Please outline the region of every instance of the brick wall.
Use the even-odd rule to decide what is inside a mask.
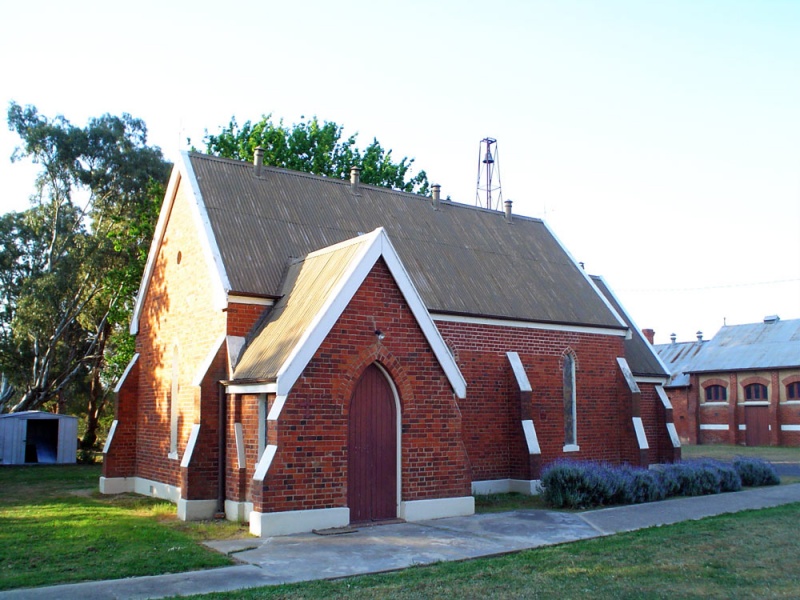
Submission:
[[[382,260],[377,263],[310,362],[288,397],[275,431],[270,431],[270,440],[276,441],[279,449],[263,486],[254,486],[251,494],[256,510],[263,512],[347,506],[347,455],[349,402],[357,382],[364,369],[374,362],[380,363],[392,378],[400,398],[402,433],[401,471],[402,475],[401,498],[407,500],[463,496],[470,494],[470,475],[461,435],[461,418],[451,387],[386,266]],[[251,422],[257,410],[253,397],[243,397],[241,409],[243,422]],[[253,446],[255,426],[247,426],[249,445]],[[386,333],[382,342],[374,335],[376,328]]]
[[[130,371],[115,400],[115,416],[117,424],[113,440],[108,452],[104,455],[102,468],[103,476],[107,478],[128,477],[134,476],[136,472],[136,443],[138,402],[137,404],[140,365],[138,360]]]
[[[186,194],[185,182],[180,183],[156,261],[141,315],[136,345],[139,358],[136,463],[136,476],[181,486],[182,482],[179,465],[193,424],[201,421],[200,408],[208,405],[200,400],[199,388],[191,385],[199,367],[226,328],[226,315],[213,305],[214,290],[207,260],[196,232],[196,227]],[[178,459],[168,459],[170,439],[170,398],[175,347],[178,355]],[[209,408],[210,415],[203,414],[202,419],[216,418],[216,410]],[[216,402],[216,392],[211,390],[211,398]]]
[[[516,393],[506,351],[518,351],[532,387],[531,412],[542,452],[542,463],[546,464],[561,457],[619,462],[627,458],[633,433],[628,409],[618,390],[616,357],[623,356],[623,338],[614,336],[458,323],[439,321],[437,325],[450,346],[467,381],[467,399],[459,401],[463,420],[464,437],[475,481],[505,478],[528,478],[528,456],[521,425],[521,413],[518,402],[510,402]],[[580,452],[564,453],[564,417],[562,359],[566,351],[572,351],[576,358],[577,437]]]

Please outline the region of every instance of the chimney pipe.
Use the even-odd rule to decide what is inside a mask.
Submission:
[[[696,334],[697,336],[697,340],[699,341],[703,341],[703,332],[698,330]]]
[[[507,223],[511,223],[512,221],[512,201],[507,199],[504,203],[505,215],[505,219]]]
[[[642,333],[647,340],[652,346],[654,343],[654,335],[655,333],[653,329],[645,328],[647,329],[642,329]]]
[[[355,194],[358,190],[360,182],[360,175],[361,169],[356,166],[352,166],[350,172],[350,181],[352,190]]]
[[[264,149],[260,146],[255,149],[254,158],[254,175],[257,177],[261,177],[262,172]]]
[[[431,186],[432,192],[432,203],[435,210],[439,210],[440,198],[440,191],[441,187],[440,184],[434,184]]]
[[[675,344],[677,339],[677,337],[675,333],[672,333],[670,336],[671,343]]]

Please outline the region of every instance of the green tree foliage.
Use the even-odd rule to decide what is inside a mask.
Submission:
[[[342,127],[333,122],[326,121],[321,123],[316,117],[288,127],[280,120],[276,125],[268,114],[256,123],[246,122],[240,126],[234,118],[218,135],[205,134],[206,152],[213,155],[252,162],[255,150],[259,146],[264,149],[264,164],[299,171],[343,179],[349,178],[351,166],[361,167],[361,179],[363,183],[422,194],[428,194],[429,184],[425,171],[421,171],[412,177],[410,172],[414,159],[403,158],[397,163],[393,162],[391,150],[384,150],[376,139],[363,151],[356,146],[356,134],[342,140]]]
[[[148,146],[146,124],[126,114],[121,117],[106,115],[90,120],[86,127],[76,127],[60,116],[49,120],[32,107],[11,103],[8,112],[8,127],[20,137],[21,145],[13,152],[12,161],[28,158],[40,166],[30,210],[0,216],[0,369],[19,392],[7,405],[10,411],[32,410],[54,401],[87,415],[87,431],[83,441],[87,448],[95,443],[97,423],[111,384],[132,355],[133,344],[126,329],[157,217],[169,168],[158,148]]]

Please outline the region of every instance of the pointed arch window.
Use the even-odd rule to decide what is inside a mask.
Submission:
[[[577,443],[577,423],[576,400],[576,371],[575,358],[572,353],[566,352],[562,359],[563,389],[564,421],[565,436],[563,449],[565,452],[578,451],[579,447]]]

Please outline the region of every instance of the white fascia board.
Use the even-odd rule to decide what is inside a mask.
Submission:
[[[119,393],[126,380],[134,366],[138,360],[140,355],[139,353],[135,353],[125,369],[119,380],[115,386],[113,390],[114,393]]]
[[[521,392],[531,392],[532,388],[518,353],[509,351],[506,354],[517,382],[519,388]]]
[[[647,438],[642,419],[641,417],[634,417],[632,419],[638,443],[640,450],[648,450],[649,446]]]
[[[227,294],[231,288],[218,245],[212,229],[196,176],[192,167],[188,151],[181,151],[183,173],[190,187],[190,204],[195,221],[199,238],[204,251],[209,269],[209,274],[214,287],[215,305],[220,311],[227,307]]]
[[[626,337],[629,333],[629,329],[614,329],[610,328],[533,322],[516,320],[509,320],[493,318],[431,313],[433,321],[493,326],[502,327],[539,330],[614,336],[619,337]]]
[[[392,275],[456,394],[460,398],[466,398],[466,382],[456,363],[411,281],[384,229],[380,227],[370,233],[315,252],[311,256],[355,243],[364,245],[362,249],[354,256],[336,288],[331,291],[328,299],[278,371],[277,378],[277,395],[288,395],[292,387],[329,333],[336,321],[344,311],[378,260],[383,257]]]
[[[223,334],[214,342],[208,354],[199,367],[191,384],[198,387],[202,385],[202,382],[209,370],[213,361],[218,353],[222,345],[226,340],[227,335]]]
[[[665,391],[661,385],[657,385],[655,389],[657,394],[663,405],[665,409],[669,410],[674,409]]]
[[[628,364],[626,359],[623,357],[617,357],[617,361],[621,371],[629,388],[632,393],[640,393],[640,390],[636,381]]]
[[[388,236],[382,227],[380,229],[381,254],[415,318],[445,373],[457,397],[461,399],[466,398],[466,381],[446,343],[430,315]]]
[[[266,476],[277,451],[277,445],[267,445],[267,446],[257,466],[253,479],[262,483]]]
[[[328,252],[353,243],[363,244],[362,249],[356,254],[335,288],[330,292],[326,301],[302,335],[277,372],[277,395],[287,395],[332,328],[336,321],[345,309],[380,255],[380,246],[376,243],[381,229],[377,229],[373,232],[321,250],[308,256],[313,256],[320,252]]]
[[[200,428],[200,424],[193,424],[188,443],[181,462],[180,465],[182,467],[188,467],[190,463],[192,456],[194,450],[196,445],[199,434]]]
[[[182,175],[180,163],[173,166],[173,167],[152,240],[133,310],[129,331],[133,336],[138,333],[139,320],[145,299],[153,273],[155,264],[174,202]]]
[[[591,286],[610,311],[615,317],[621,326],[627,330],[628,326],[616,310],[602,292],[596,286],[589,275],[562,242],[550,227],[544,219],[542,222],[546,229],[568,257],[584,278]]]
[[[228,303],[234,303],[246,305],[268,306],[272,306],[276,303],[274,299],[268,298],[249,296],[241,295],[233,293],[228,293],[227,298]]]
[[[248,384],[234,384],[226,386],[226,394],[251,394],[272,393],[276,393],[277,387],[277,383],[256,383]]]
[[[523,420],[522,424],[528,449],[530,455],[537,455],[541,454],[541,451],[534,425],[532,420]]]
[[[668,378],[664,377],[656,377],[638,376],[634,376],[636,382],[639,383],[662,385],[666,384],[668,382]]]

